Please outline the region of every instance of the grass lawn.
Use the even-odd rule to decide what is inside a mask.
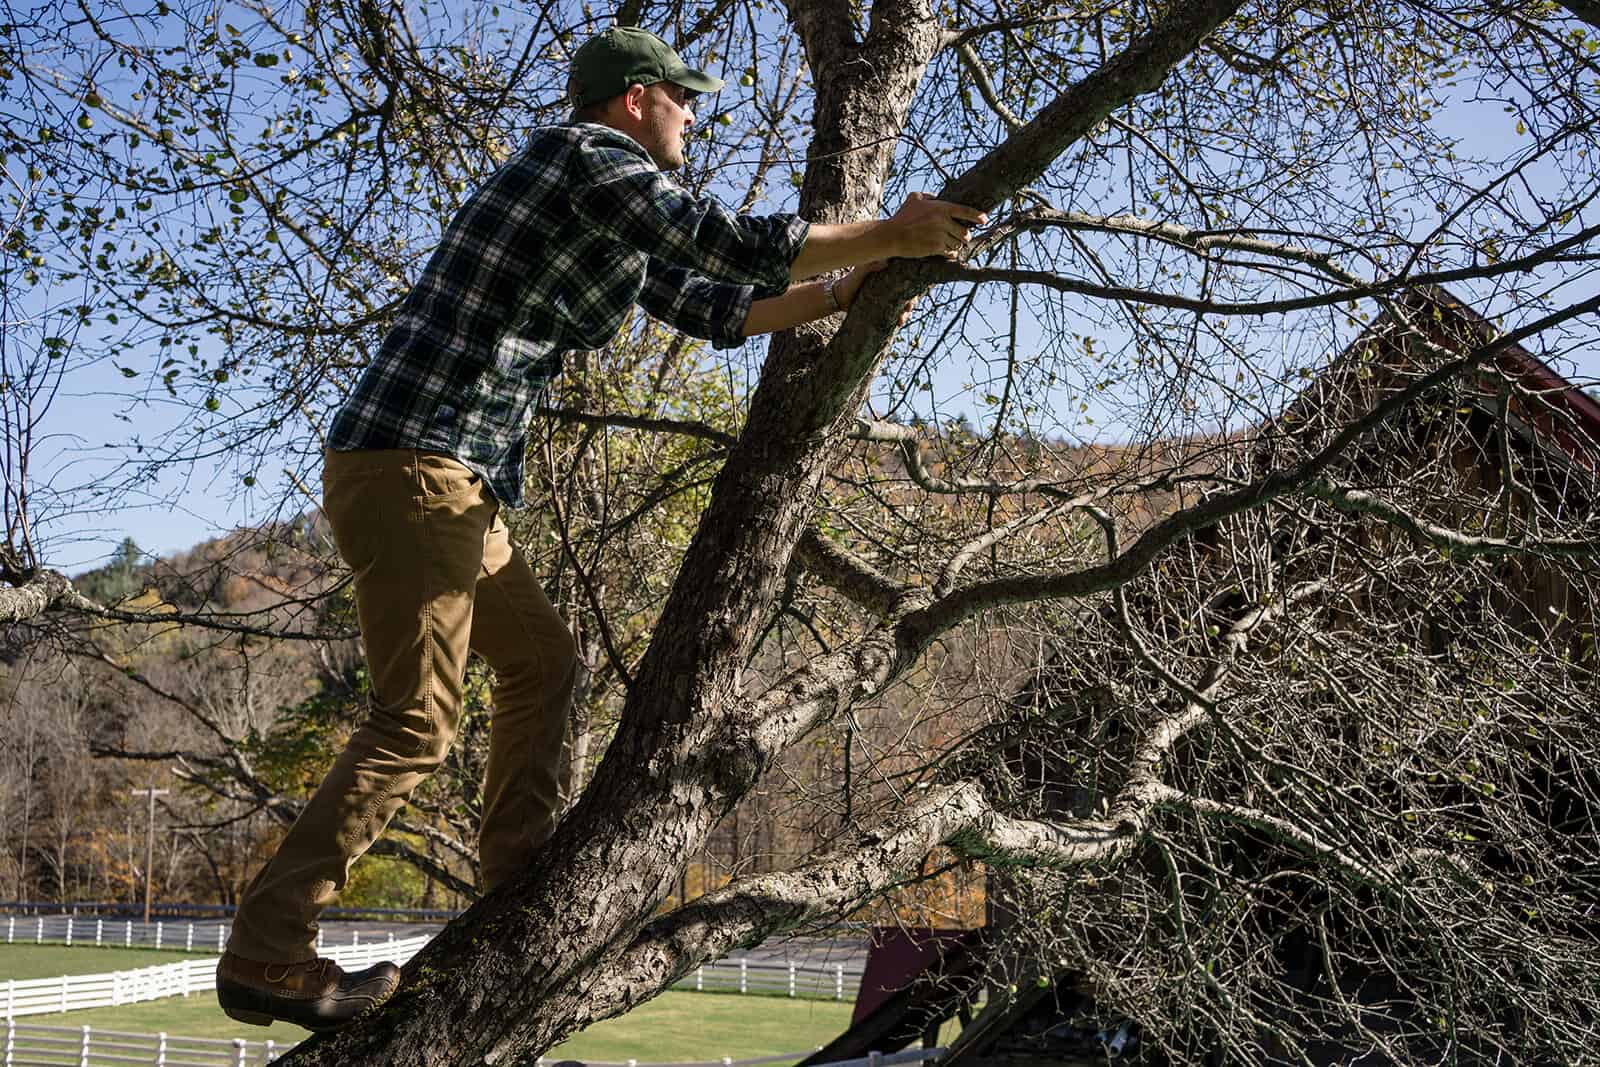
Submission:
[[[8,979],[22,980],[82,974],[96,974],[201,958],[199,954],[139,948],[18,944],[0,944],[0,981]]]
[[[717,1059],[725,1056],[736,1059],[813,1049],[833,1038],[849,1023],[850,1002],[816,1001],[750,995],[668,992],[619,1018],[597,1024],[547,1054],[548,1059],[563,1058],[623,1062],[632,1057],[646,1063]],[[287,1046],[305,1037],[306,1031],[280,1022],[264,1028],[237,1023],[223,1015],[210,993],[114,1008],[90,1009],[58,1014],[29,1016],[22,1020],[32,1025],[95,1028],[193,1037],[269,1039]]]

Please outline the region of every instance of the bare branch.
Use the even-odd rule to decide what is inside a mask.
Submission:
[[[1369,515],[1405,530],[1414,536],[1454,555],[1466,557],[1485,555],[1493,556],[1514,554],[1550,558],[1590,559],[1600,554],[1600,537],[1580,539],[1543,540],[1535,538],[1520,540],[1473,535],[1423,519],[1369,492],[1322,481],[1309,483],[1302,492],[1348,514]]]
[[[971,74],[983,99],[1008,128],[1014,132],[1022,128],[1025,123],[996,94],[989,71],[969,42],[958,38],[950,44]]]

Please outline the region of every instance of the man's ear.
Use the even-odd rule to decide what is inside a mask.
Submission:
[[[629,86],[623,96],[623,105],[628,115],[635,120],[642,120],[642,102],[646,91],[644,85],[634,84]]]

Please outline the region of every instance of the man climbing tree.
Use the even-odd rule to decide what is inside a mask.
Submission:
[[[719,89],[722,81],[689,67],[664,41],[642,29],[618,27],[601,32],[575,52],[570,81],[573,121],[535,130],[524,147],[460,209],[353,393],[333,421],[324,468],[324,510],[351,571],[372,682],[371,709],[271,860],[245,892],[218,973],[217,998],[228,1015],[253,1024],[282,1019],[319,1030],[339,1026],[388,997],[399,983],[399,968],[385,962],[350,975],[314,952],[317,919],[346,881],[350,869],[423,779],[440,765],[457,731],[467,656],[478,653],[496,673],[480,850],[484,888],[491,891],[523,871],[555,826],[561,741],[573,690],[575,660],[570,633],[510,537],[499,510],[523,505],[525,432],[532,406],[568,350],[600,348],[617,332],[634,302],[682,331],[724,347],[847,309],[869,273],[889,257],[950,256],[983,215],[954,204],[914,196],[888,221],[813,226],[793,215],[741,216],[681,190],[664,173],[681,167],[694,94]],[[843,279],[791,285],[789,280],[854,267]]]

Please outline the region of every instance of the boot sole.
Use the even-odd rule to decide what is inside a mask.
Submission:
[[[320,1017],[313,1011],[296,1012],[287,1004],[283,1005],[284,1010],[271,1003],[272,998],[262,991],[224,979],[219,979],[217,985],[219,1005],[228,1017],[250,1025],[269,1026],[274,1022],[281,1021],[316,1032],[340,1029],[374,1010],[391,997],[396,990],[392,988],[375,1001],[364,1006],[358,1011],[343,1019]],[[312,1002],[299,1002],[309,1008]]]

